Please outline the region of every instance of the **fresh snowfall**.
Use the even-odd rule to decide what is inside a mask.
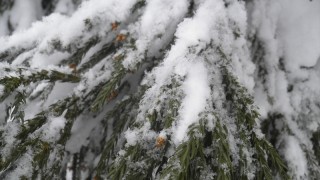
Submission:
[[[212,180],[320,180],[320,0],[0,0],[0,180],[7,180],[105,180]]]

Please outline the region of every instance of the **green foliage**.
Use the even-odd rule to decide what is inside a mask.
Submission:
[[[135,145],[125,147],[123,151],[123,155],[114,154],[113,156],[118,156],[114,161],[114,157],[110,157],[114,150],[114,136],[112,135],[102,155],[105,155],[105,152],[108,152],[107,159],[112,158],[114,162],[109,167],[107,173],[111,179],[119,179],[123,178],[128,179],[149,179],[154,173],[159,174],[162,168],[166,163],[167,159],[166,154],[171,145],[169,135],[165,141],[164,139],[164,144],[157,145],[157,139],[149,140],[145,142],[139,142]],[[142,128],[146,122],[150,122],[150,131],[153,132],[158,133],[163,130],[170,129],[172,126],[175,119],[178,114],[178,110],[180,106],[179,96],[178,90],[180,85],[177,81],[173,80],[172,83],[162,90],[171,98],[163,101],[159,100],[157,104],[161,105],[161,109],[151,111],[147,112],[145,121],[136,121],[135,123],[131,123],[138,114],[133,114],[132,119],[130,115],[123,114],[119,119],[115,115],[116,123],[126,122],[130,128],[138,129]],[[139,91],[139,98],[129,101],[136,103],[138,109],[139,102],[145,91],[145,87]],[[123,125],[114,127],[114,134],[117,135],[124,130]],[[99,163],[107,164],[103,162],[104,156],[102,156]],[[130,105],[130,102],[122,102]],[[123,109],[119,105],[117,109]],[[137,169],[134,167],[136,166],[140,167]],[[121,131],[117,130],[121,127]]]
[[[123,63],[128,51],[136,51],[135,40],[129,34],[125,34],[122,40],[117,39],[118,31],[104,32],[112,38],[106,42],[99,35],[94,35],[81,45],[76,41],[64,47],[59,39],[52,40],[50,47],[54,50],[71,53],[70,57],[60,61],[59,66],[68,66],[73,69],[73,73],[66,73],[53,70],[41,70],[28,68],[29,64],[25,62],[26,67],[12,68],[5,68],[3,72],[14,72],[15,76],[6,75],[0,79],[0,84],[5,87],[0,102],[9,101],[6,118],[18,124],[18,131],[12,144],[7,146],[4,135],[6,131],[0,130],[0,149],[7,147],[10,151],[6,156],[0,155],[0,179],[5,179],[7,173],[16,168],[20,158],[30,156],[32,160],[32,175],[22,175],[19,179],[59,179],[64,174],[66,161],[69,157],[66,151],[66,145],[72,134],[72,128],[77,118],[81,115],[87,115],[102,122],[99,127],[101,140],[94,151],[90,152],[88,156],[98,156],[88,173],[98,179],[108,178],[113,179],[210,179],[226,180],[231,179],[245,179],[270,180],[276,177],[283,179],[290,179],[286,165],[274,146],[279,133],[279,129],[269,129],[275,125],[275,121],[284,117],[280,114],[270,114],[271,124],[263,124],[267,138],[259,133],[259,115],[252,98],[231,71],[231,61],[221,46],[215,48],[212,41],[205,49],[201,49],[196,55],[201,56],[207,51],[217,53],[221,59],[212,63],[210,57],[205,57],[205,65],[209,66],[217,77],[221,77],[220,81],[210,83],[212,90],[217,86],[223,88],[217,90],[223,97],[222,108],[213,105],[199,114],[199,121],[189,126],[186,140],[178,144],[173,143],[171,138],[173,128],[178,122],[182,99],[186,97],[181,86],[185,77],[172,75],[168,83],[159,88],[159,92],[155,98],[152,109],[141,108],[141,101],[149,87],[139,86],[136,90],[132,90],[131,84],[127,83],[127,79],[136,75],[131,69],[138,70],[150,61],[155,61],[148,65],[151,69],[158,64],[158,59],[147,57],[147,50],[142,58],[129,68],[124,67]],[[112,61],[111,76],[104,79],[94,87],[87,87],[80,93],[74,93],[58,101],[43,109],[31,119],[25,119],[24,114],[26,102],[35,100],[38,96],[30,98],[30,91],[28,87],[34,83],[49,82],[53,87],[56,82],[85,83],[89,80],[84,74],[94,67],[97,71],[105,71],[105,67],[95,67],[104,60]],[[46,139],[42,138],[50,118],[60,117],[65,119],[65,123],[56,139]],[[0,60],[11,63],[14,59],[28,50],[18,47],[0,53]],[[320,134],[316,131],[312,136],[314,147],[315,157],[309,159],[316,159],[320,164]],[[139,138],[136,143],[128,144],[124,136],[127,129],[134,130]],[[83,20],[87,32],[94,33],[93,29],[96,22],[90,18]],[[137,14],[145,5],[147,1],[139,0],[130,11]],[[85,158],[74,155],[73,174],[79,174],[79,161]],[[86,62],[82,63],[83,58],[92,48],[99,48]],[[196,4],[191,0],[187,16],[193,16]],[[0,11],[13,5],[0,0]],[[264,76],[267,72],[262,65],[258,67],[259,76]],[[233,33],[235,39],[242,37],[240,30],[236,29]],[[45,9],[52,9],[55,1],[49,1]],[[165,51],[173,44],[170,44],[161,51],[161,60],[165,55]],[[167,135],[159,144],[158,140],[163,132]],[[122,26],[126,26],[128,22],[115,22]],[[194,53],[196,48],[190,47],[190,53]],[[160,39],[164,36],[160,34],[156,37]],[[209,98],[208,102],[215,101]],[[268,97],[272,103],[272,97]],[[130,90],[126,91],[125,86]]]
[[[57,102],[50,107],[49,111],[44,111],[40,113],[33,119],[25,120],[26,123],[21,124],[20,131],[15,137],[17,141],[15,142],[14,146],[7,157],[3,157],[2,161],[0,163],[0,169],[1,171],[12,168],[14,167],[16,160],[28,153],[28,150],[30,150],[34,153],[33,160],[33,171],[32,175],[33,179],[37,177],[41,173],[41,177],[46,179],[56,177],[60,175],[61,171],[61,160],[64,155],[64,147],[67,141],[70,136],[71,127],[74,120],[79,114],[77,102],[78,102],[79,98],[66,98],[65,100]],[[47,121],[51,113],[49,112],[55,111],[56,115],[60,116],[67,108],[67,112],[64,117],[68,120],[65,127],[62,131],[59,140],[55,142],[47,142],[40,139],[39,135],[35,137],[29,136],[42,127]],[[57,153],[62,155],[57,155],[53,161],[53,165],[48,169],[46,165],[50,162],[48,158],[53,151],[53,147],[56,148]]]
[[[240,146],[240,156],[242,156],[240,162],[248,158],[243,154],[241,149],[246,147],[253,147],[256,152],[255,154],[257,162],[259,165],[260,170],[258,170],[257,179],[273,179],[272,175],[276,172],[280,174],[282,178],[287,179],[290,177],[287,174],[287,168],[285,164],[277,152],[271,144],[265,139],[259,136],[254,132],[256,128],[256,121],[259,116],[258,112],[254,109],[253,102],[252,98],[246,94],[246,90],[242,87],[241,87],[237,81],[231,74],[226,67],[222,67],[223,81],[225,85],[226,97],[227,100],[232,102],[230,108],[230,113],[235,115],[237,125],[240,139],[242,140],[244,144]],[[244,171],[240,172],[241,175],[245,176],[246,168],[246,162],[243,162],[242,165],[244,165]],[[251,132],[250,138],[248,138],[247,132]]]
[[[204,151],[204,142],[202,138],[198,138],[202,136],[205,130],[205,127],[200,125],[192,125],[189,129],[188,135],[189,139],[188,141],[184,142],[177,147],[174,154],[169,158],[167,163],[164,168],[161,172],[161,178],[176,179],[196,179],[200,176],[200,172],[206,164],[206,161]]]
[[[27,86],[28,85],[32,82],[38,82],[43,80],[47,80],[51,82],[59,81],[64,82],[70,82],[75,83],[80,81],[80,79],[78,76],[71,74],[67,74],[57,71],[53,70],[51,71],[43,70],[42,70],[37,72],[33,72],[31,75],[25,76],[22,75],[18,77],[14,77],[6,76],[0,79],[0,84],[4,85],[4,89],[3,94],[0,98],[0,101],[2,101],[6,98],[13,92],[21,85]],[[28,69],[21,68],[17,70],[21,73],[25,70],[27,70]]]
[[[26,140],[16,145],[15,146],[10,153],[10,155],[6,157],[3,157],[3,159],[1,159],[0,166],[0,170],[3,171],[7,169],[10,169],[15,164],[12,162],[16,162],[19,158],[25,154],[28,149],[28,147],[32,147],[37,144],[38,140],[39,139],[26,139]]]
[[[16,136],[17,139],[22,140],[26,138],[30,134],[37,130],[40,127],[45,123],[47,119],[45,115],[43,113],[39,113],[35,118],[25,121],[27,122],[23,124],[22,123],[20,131]]]
[[[127,71],[126,70],[122,65],[120,60],[116,60],[114,64],[115,70],[116,71],[113,71],[111,79],[102,87],[97,96],[96,99],[91,106],[91,110],[95,112],[97,111],[107,102],[114,99],[117,95],[118,93],[117,91],[120,86],[121,81],[124,76],[125,76]]]
[[[133,117],[125,110],[134,108],[139,99],[132,96],[131,97],[126,99],[122,101],[117,105],[115,107],[112,111],[108,112],[108,113],[103,122],[103,124],[105,128],[105,132],[107,133],[108,125],[109,121],[113,120],[112,126],[113,132],[110,138],[106,141],[102,151],[100,159],[98,164],[96,168],[95,167],[96,175],[98,178],[101,174],[106,172],[109,161],[113,156],[115,149],[119,139],[121,138],[121,135],[125,129],[125,126],[129,124],[133,121]],[[122,169],[120,173],[121,174],[123,174]]]
[[[312,139],[313,145],[314,143],[313,150],[315,151],[315,155],[317,159],[319,164],[320,164],[320,130],[319,130],[315,132],[314,132],[311,141]]]
[[[217,175],[216,178],[219,180],[227,179],[231,179],[232,172],[234,172],[232,163],[231,154],[228,141],[227,142],[227,137],[228,131],[226,126],[222,127],[219,121],[217,121],[215,125],[215,129],[212,133],[213,145],[215,149],[213,153],[213,157],[214,156],[216,160],[215,164],[212,168]]]

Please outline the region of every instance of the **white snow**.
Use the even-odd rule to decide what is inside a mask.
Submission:
[[[141,23],[140,28],[138,31],[139,35],[139,39],[138,39],[136,44],[139,52],[144,52],[147,48],[146,46],[150,43],[156,44],[158,43],[162,46],[164,42],[161,42],[162,38],[156,38],[157,35],[165,36],[172,33],[170,32],[172,28],[171,25],[175,29],[175,25],[181,20],[183,16],[186,12],[188,7],[188,1],[184,0],[175,1],[169,0],[154,0],[152,1],[148,1],[147,7],[141,19]],[[156,42],[156,41],[160,41],[160,42]],[[158,49],[162,47],[157,48]]]
[[[43,130],[44,133],[43,136],[40,138],[48,142],[53,142],[58,139],[61,131],[65,126],[66,121],[67,121],[64,116],[65,116],[68,110],[65,110],[60,116],[56,117],[49,117],[48,120],[48,124],[47,122]]]
[[[284,154],[290,168],[296,176],[296,178],[301,179],[305,179],[307,176],[308,178],[308,169],[307,162],[305,157],[304,152],[301,148],[299,144],[299,141],[293,136],[289,136],[287,137],[286,138],[286,146]]]
[[[38,85],[37,86],[33,91],[30,96],[34,96],[38,93],[44,90],[49,84],[49,83],[45,81],[43,82]]]
[[[130,9],[136,1],[134,0],[113,0],[107,1],[93,0],[90,1],[85,1],[79,8],[71,17],[67,17],[58,13],[54,13],[47,17],[43,18],[43,20],[32,24],[32,27],[26,30],[17,32],[9,37],[4,37],[0,38],[0,42],[3,46],[0,47],[0,51],[7,49],[14,46],[19,47],[31,46],[35,43],[38,43],[40,49],[45,49],[51,41],[56,39],[61,40],[62,45],[68,45],[72,41],[76,41],[76,39],[84,35],[85,29],[84,19],[96,20],[97,16],[105,18],[103,19],[100,18],[97,25],[107,24],[110,26],[111,22],[118,21],[123,21],[128,15]],[[99,28],[97,27],[98,33],[104,34],[104,27]],[[85,40],[90,37],[81,37]],[[88,32],[87,35],[91,35]]]
[[[61,116],[53,118],[50,119],[50,122],[49,131],[51,135],[51,132],[56,132],[54,133],[58,132],[65,126],[66,120],[64,117],[67,111],[67,109]],[[57,134],[53,134],[53,138],[55,135]]]
[[[25,176],[31,178],[32,170],[32,152],[33,151],[28,148],[26,153],[19,159],[18,158],[17,167],[18,171],[14,171],[9,173],[6,177],[7,179],[12,180],[18,179],[22,176]]]
[[[138,140],[138,132],[133,130],[130,130],[130,129],[125,132],[125,137],[127,141],[127,146],[135,145]]]
[[[129,51],[128,54],[123,62],[124,67],[130,68],[142,60],[146,51],[148,56],[158,56],[159,52],[163,46],[167,45],[172,38],[178,24],[178,23],[182,21],[185,14],[187,13],[188,5],[189,4],[187,0],[172,1],[170,0],[154,0],[152,1],[147,1],[147,5],[145,11],[139,21],[134,24],[129,26],[130,35],[137,39],[135,45],[137,50],[133,51]]]
[[[294,135],[285,138],[286,146],[284,154],[288,162],[291,173],[299,179],[308,179],[308,170],[307,161],[305,157],[305,151],[312,151],[312,143],[309,137],[309,133],[316,131],[319,123],[319,108],[317,107],[320,87],[318,82],[319,78],[318,67],[320,52],[320,1],[278,0],[272,0],[264,1],[256,0],[254,4],[251,20],[253,27],[251,31],[257,31],[258,38],[262,41],[265,52],[264,59],[262,63],[266,65],[267,72],[265,85],[259,82],[255,88],[255,99],[259,107],[262,117],[266,117],[268,112],[278,112],[284,115],[286,125]],[[292,91],[288,92],[289,85],[292,85]],[[305,147],[305,150],[301,149],[300,145]],[[307,114],[307,116],[299,116],[302,114]]]
[[[190,0],[146,0],[146,6],[132,15],[130,10],[138,0],[86,0],[78,7],[70,0],[59,0],[51,15],[45,16],[41,6],[42,0],[15,0],[12,9],[0,14],[0,53],[7,51],[18,53],[21,49],[25,50],[11,62],[0,62],[0,77],[11,76],[16,77],[21,76],[26,77],[39,69],[54,70],[70,73],[72,69],[60,64],[62,60],[68,59],[78,47],[82,47],[90,38],[98,36],[101,40],[80,58],[77,67],[89,62],[92,56],[103,48],[105,44],[113,42],[117,34],[123,33],[134,41],[134,46],[125,41],[117,47],[116,52],[105,57],[87,71],[75,74],[83,79],[78,83],[69,83],[55,82],[55,84],[44,81],[32,84],[28,87],[20,86],[17,90],[27,90],[31,97],[46,89],[50,85],[54,85],[46,100],[39,98],[34,100],[28,99],[25,109],[25,119],[30,119],[56,102],[71,95],[82,97],[97,85],[108,81],[115,70],[113,66],[114,56],[125,55],[122,65],[128,69],[135,69],[139,63],[147,60],[157,65],[150,71],[146,73],[141,84],[148,88],[140,102],[136,122],[143,124],[141,128],[129,128],[124,134],[127,147],[142,142],[152,142],[157,137],[171,137],[173,147],[179,146],[183,142],[188,140],[187,132],[190,125],[198,123],[200,118],[207,117],[209,129],[213,129],[216,119],[213,114],[217,113],[222,125],[227,125],[230,148],[235,159],[237,158],[237,144],[242,142],[235,135],[237,129],[233,118],[229,117],[224,107],[225,95],[221,82],[219,64],[226,64],[237,81],[253,95],[262,119],[267,118],[269,113],[283,113],[284,126],[289,129],[290,135],[282,134],[285,143],[282,152],[289,165],[289,171],[299,179],[308,179],[308,164],[305,151],[312,151],[311,134],[319,130],[320,106],[320,0],[259,0],[242,2],[234,0],[194,0],[194,12],[188,12]],[[92,119],[90,113],[79,115],[72,128],[72,135],[65,149],[73,153],[79,152],[82,146],[89,144],[87,138],[98,125],[104,114],[103,112]],[[172,127],[159,132],[152,131],[146,116],[155,110],[159,112],[170,98],[180,101],[178,112]],[[54,141],[66,124],[65,112],[59,117],[49,117],[48,122],[33,135],[45,134],[43,140]],[[8,154],[8,147],[14,145],[14,136],[18,131],[12,113],[18,107],[13,106],[9,111],[6,128],[12,132],[5,131],[7,147],[2,151]],[[250,44],[253,33],[261,43],[264,52],[261,59],[250,58]],[[11,174],[7,177],[15,178],[21,174],[30,173],[27,166],[32,154],[28,152],[19,162],[17,175]],[[131,85],[140,80],[140,76],[132,77],[130,72],[123,81],[128,80]],[[267,71],[263,78],[257,76],[259,65]],[[4,69],[16,69],[30,65],[30,70],[14,71],[9,72]],[[0,105],[2,110],[14,99],[13,95]],[[110,30],[113,22],[120,22],[118,30]],[[62,50],[54,49],[53,42],[60,43]],[[264,137],[259,129],[253,129],[260,139]],[[244,149],[246,156],[251,157],[253,152],[249,149]],[[90,22],[94,28],[90,30],[86,27],[85,20]],[[8,23],[13,27],[13,35],[7,36],[10,30]],[[227,59],[217,52],[217,48],[221,49]],[[0,84],[0,95],[2,95],[5,87]],[[172,110],[165,106],[163,114]],[[130,93],[135,91],[138,87],[130,87]],[[109,104],[106,112],[115,104]],[[168,150],[168,154],[174,152],[173,148]],[[190,17],[186,17],[189,13],[195,13]],[[2,114],[1,123],[5,121]],[[252,162],[249,157],[246,162]]]
[[[44,53],[35,53],[33,56],[31,62],[30,60],[30,64],[32,67],[39,68],[45,68],[49,66],[50,65],[57,65],[59,64],[61,60],[66,59],[70,54],[66,52],[61,52],[57,51],[50,54]]]
[[[72,1],[73,0],[59,0],[56,6],[54,11],[57,12],[68,15],[70,15],[74,12],[76,8]]]
[[[203,63],[196,63],[191,65],[188,72],[187,77],[182,86],[183,90],[186,95],[182,102],[182,107],[179,112],[181,115],[181,119],[177,122],[177,126],[173,128],[173,141],[177,144],[179,143],[187,137],[187,131],[189,126],[193,123],[197,122],[199,118],[199,113],[202,112],[206,105],[206,101],[210,96],[210,89],[208,81],[208,75],[207,70]]]

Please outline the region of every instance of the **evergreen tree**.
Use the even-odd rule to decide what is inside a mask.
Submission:
[[[0,179],[193,179],[320,179],[320,132],[319,128],[320,106],[319,91],[320,67],[318,62],[320,58],[320,1],[293,0],[133,0],[0,0],[0,82],[0,160]],[[26,6],[36,11],[29,11]]]

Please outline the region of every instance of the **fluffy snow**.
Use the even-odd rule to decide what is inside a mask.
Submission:
[[[31,97],[37,95],[38,93],[43,91],[49,84],[49,82],[43,82],[38,85],[37,86],[30,95]]]
[[[186,96],[182,102],[182,108],[179,112],[181,115],[181,119],[177,122],[177,126],[173,130],[174,134],[173,135],[173,141],[177,144],[184,140],[186,136],[188,128],[191,124],[197,122],[199,118],[199,113],[202,112],[206,105],[207,101],[206,101],[210,96],[210,89],[208,81],[208,73],[206,68],[203,63],[197,63],[193,64],[189,67],[189,71],[187,77],[182,86],[182,90],[183,89]]]
[[[141,72],[146,69],[145,60],[157,65],[144,76],[142,84],[148,88],[140,102],[136,122],[143,122],[143,127],[139,129],[130,128],[123,134],[128,147],[142,141],[152,142],[157,136],[171,138],[175,147],[188,140],[187,132],[190,125],[198,123],[202,113],[208,110],[214,112],[212,103],[222,116],[222,123],[228,127],[228,139],[232,153],[237,154],[238,137],[234,136],[236,126],[224,111],[223,103],[224,93],[217,64],[224,60],[216,49],[220,47],[229,62],[228,69],[254,98],[262,119],[266,119],[271,112],[283,114],[284,123],[291,135],[283,134],[284,143],[281,152],[289,164],[289,171],[298,178],[307,179],[309,174],[306,152],[313,152],[310,136],[319,129],[320,104],[320,0],[257,0],[253,1],[219,0],[194,0],[194,12],[188,12],[190,0],[147,0],[145,7],[132,15],[130,10],[138,0],[86,0],[77,8],[73,0],[58,0],[52,14],[45,17],[41,6],[42,0],[15,0],[13,8],[0,14],[0,54],[8,50],[14,54],[24,51],[10,62],[0,63],[0,77],[9,76],[17,77],[31,75],[32,70],[12,71],[8,72],[4,70],[28,66],[34,70],[43,69],[50,70],[57,69],[70,74],[72,69],[59,63],[71,56],[76,48],[81,47],[90,39],[97,36],[102,39],[80,58],[77,68],[90,61],[93,55],[112,42],[118,33],[124,33],[134,40],[133,48],[129,41],[116,46],[116,52],[105,57],[98,63],[87,71],[73,74],[82,78],[81,83],[51,83],[44,81],[26,87],[20,86],[19,90],[26,89],[31,97],[36,95],[51,85],[53,89],[48,94],[47,99],[28,100],[25,109],[25,119],[31,119],[38,113],[48,108],[51,104],[71,95],[82,97],[97,85],[105,83],[111,78],[114,71],[113,62],[116,55],[126,55],[122,63],[125,68],[134,70],[141,61],[143,65],[138,75],[132,78],[130,72],[122,82],[129,81],[130,86],[137,86],[132,81],[139,82]],[[88,145],[90,134],[98,125],[105,114],[103,112],[91,119],[91,113],[77,117],[72,128],[72,135],[65,149],[75,154],[84,146]],[[159,133],[151,130],[150,123],[146,121],[146,115],[155,110],[160,110],[169,98],[175,98],[181,102],[173,126]],[[64,127],[66,110],[60,117],[50,116],[47,123],[40,129],[45,135],[44,140],[53,141]],[[16,107],[13,106],[9,111],[6,128],[13,131],[10,135],[7,131],[5,142],[14,145],[14,136],[18,131],[12,115]],[[249,52],[255,48],[249,46],[255,37],[259,40],[263,50],[261,59],[252,59]],[[27,167],[32,155],[27,153],[19,162],[20,174],[28,173]],[[3,110],[13,100],[14,95],[0,105]],[[258,77],[258,69],[260,65],[267,71],[262,77]],[[214,128],[215,117],[211,114],[208,128]],[[116,30],[110,30],[113,22],[120,22],[120,27]],[[253,129],[260,139],[264,137],[260,130]],[[90,22],[94,28],[90,29],[86,28],[85,20]],[[54,48],[53,42],[60,43],[62,50]],[[0,84],[0,95],[4,94],[4,86]],[[136,91],[137,87],[130,87],[129,93]],[[249,156],[253,153],[245,148],[245,153]],[[115,104],[109,104],[106,112]],[[13,174],[8,175],[13,179],[17,177]],[[5,36],[12,32],[12,36]],[[165,113],[171,109],[164,109]],[[175,150],[170,149],[169,154]]]
[[[298,179],[306,179],[304,178],[308,176],[308,169],[307,162],[305,157],[304,152],[299,145],[299,141],[293,136],[288,136],[286,139],[286,149],[284,153],[285,157],[289,162],[289,166],[290,168],[296,175]]]
[[[274,0],[262,1],[258,0],[253,2],[254,6],[251,17],[250,22],[253,26],[252,30],[257,32],[258,37],[261,41],[265,52],[262,62],[258,62],[258,64],[264,64],[267,71],[265,78],[265,83],[261,80],[256,84],[255,91],[255,98],[263,118],[266,118],[268,113],[276,112],[284,115],[286,120],[286,125],[294,135],[284,139],[287,143],[283,153],[289,163],[289,168],[292,174],[299,179],[308,179],[308,168],[305,153],[312,151],[312,142],[310,141],[309,134],[319,130],[317,129],[319,122],[319,108],[317,107],[320,88],[318,81],[319,79],[319,70],[318,66],[320,54],[320,1],[278,0]],[[305,147],[301,149],[300,145]]]
[[[129,32],[133,37],[137,36],[135,45],[137,50],[129,52],[124,61],[123,64],[126,68],[129,68],[142,60],[146,51],[148,56],[157,56],[162,48],[167,45],[172,38],[178,24],[178,23],[182,21],[188,9],[189,2],[186,0],[173,1],[169,0],[154,0],[152,1],[147,1],[147,5],[145,11],[139,21],[133,25],[129,27]]]
[[[304,80],[309,77],[308,73],[300,67],[314,67],[320,56],[320,32],[319,34],[320,26],[320,1],[306,1],[292,0],[294,1],[282,0],[278,1],[270,0],[269,1],[261,2],[257,1],[255,5],[260,8],[253,11],[252,20],[253,25],[257,26],[259,38],[265,43],[266,53],[265,58],[269,76],[267,80],[269,95],[274,98],[275,103],[274,109],[279,109],[287,114],[292,114],[292,108],[290,102],[291,101],[286,89],[289,84],[297,84],[296,80]],[[279,58],[283,58],[284,67],[289,74],[277,71],[279,62]],[[255,97],[259,99],[260,95]],[[266,106],[261,107],[265,108]]]
[[[157,43],[151,40],[157,41],[161,41],[159,40],[163,38],[156,38],[158,35],[165,36],[172,33],[168,32],[168,30],[171,31],[172,27],[170,26],[174,26],[173,29],[176,29],[175,25],[181,20],[183,16],[186,12],[188,7],[188,1],[184,0],[175,1],[169,0],[155,0],[151,1],[148,1],[148,5],[141,19],[141,23],[140,28],[138,32],[140,38],[138,39],[136,44],[139,51],[142,52],[146,50],[148,43]],[[161,42],[159,49],[163,43]]]
[[[181,23],[179,25],[177,31],[175,35],[177,39],[175,45],[171,49],[162,66],[156,70],[155,75],[156,73],[156,84],[160,85],[165,84],[165,82],[168,78],[174,67],[178,64],[184,64],[185,59],[184,58],[188,51],[188,47],[195,46],[199,44],[203,46],[210,41],[211,37],[218,34],[210,34],[213,33],[209,31],[214,24],[217,15],[222,8],[222,5],[220,1],[211,1],[213,2],[208,2],[199,8],[198,13],[193,19],[186,19]],[[197,20],[202,19],[202,22]]]
[[[14,46],[17,47],[31,46],[35,43],[39,43],[39,49],[45,49],[51,41],[57,39],[61,41],[62,45],[68,45],[72,41],[74,41],[82,35],[85,30],[85,26],[84,19],[90,19],[94,20],[98,15],[107,19],[99,19],[100,23],[105,23],[110,24],[115,21],[123,21],[129,14],[130,9],[136,1],[134,0],[113,0],[107,1],[93,0],[90,1],[85,1],[79,8],[71,17],[67,17],[63,15],[56,13],[52,14],[41,21],[32,24],[32,27],[26,30],[15,33],[12,36],[0,38],[0,42],[3,46],[0,47],[0,51],[7,49]],[[101,36],[104,32],[102,29],[98,28],[96,29],[101,30]]]
[[[170,75],[176,75],[182,77],[186,76],[186,79],[182,85],[182,90],[185,95],[183,100],[181,109],[178,111],[181,115],[177,125],[173,127],[172,132],[174,132],[173,138],[175,143],[178,144],[183,140],[185,140],[187,130],[189,125],[198,122],[199,118],[199,113],[202,112],[210,95],[209,83],[207,69],[202,61],[205,61],[203,59],[192,54],[193,53],[198,51],[205,47],[206,44],[209,43],[212,38],[218,39],[216,32],[211,30],[215,28],[215,21],[218,21],[219,18],[225,14],[219,12],[222,12],[224,6],[221,1],[217,0],[218,1],[207,1],[200,5],[195,17],[187,19],[180,23],[175,34],[177,40],[174,45],[168,53],[162,64],[152,72],[155,79],[155,83],[147,92],[142,102],[145,102],[146,106],[141,106],[142,112],[149,111],[143,108],[151,109],[149,108],[157,105],[151,105],[149,99],[153,99],[161,92],[160,88],[170,82]],[[195,48],[190,51],[189,48]]]
[[[64,128],[66,121],[66,119],[64,117],[67,112],[67,110],[65,110],[62,114],[61,116],[57,117],[50,118],[49,123],[49,128],[46,135],[48,137],[56,137],[56,134],[60,132],[60,130]]]
[[[127,130],[125,133],[125,137],[127,141],[127,146],[134,145],[135,145],[138,140],[138,132],[133,130]]]
[[[73,0],[59,0],[56,6],[54,11],[60,13],[68,15],[70,15],[74,12],[76,8],[72,1]]]

